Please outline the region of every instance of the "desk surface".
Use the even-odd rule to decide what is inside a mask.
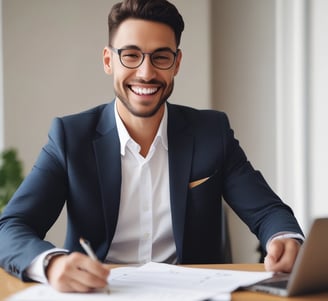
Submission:
[[[301,297],[297,297],[289,298],[273,296],[265,294],[251,292],[239,291],[232,294],[232,301],[253,301],[262,300],[269,301],[285,301],[289,300],[298,301],[309,301],[314,300],[319,301],[328,300],[328,292],[322,294],[308,295]],[[0,299],[1,301],[5,300],[5,298],[34,284],[32,283],[25,283],[14,277],[8,274],[2,269],[0,267]],[[192,267],[222,269],[238,270],[257,271],[263,271],[264,269],[262,264],[215,264],[213,265],[191,265]]]

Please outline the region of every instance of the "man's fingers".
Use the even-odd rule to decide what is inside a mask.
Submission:
[[[268,247],[268,254],[264,261],[265,269],[269,271],[278,272],[289,272],[291,271],[297,256],[298,252],[300,248],[300,244],[296,240],[292,239],[278,239],[271,241]]]
[[[80,270],[76,274],[80,283],[88,287],[95,288],[101,288],[106,286],[107,285],[107,281],[108,271],[105,270],[105,274],[103,269],[101,266],[101,270],[88,267],[84,268],[85,267],[79,267],[78,270]]]
[[[73,254],[57,257],[52,260],[49,266],[47,276],[51,285],[60,291],[71,292],[87,292],[97,288],[104,288],[107,284],[107,278],[110,271],[109,266],[96,261],[81,253],[71,253]]]
[[[77,266],[77,268],[81,270],[82,271],[84,271],[93,276],[100,279],[107,279],[108,275],[109,275],[110,269],[107,265],[103,264],[99,261],[93,260],[88,257],[83,257],[83,259],[81,259],[76,262]]]
[[[264,260],[265,268],[270,271],[275,271],[276,266],[284,252],[284,244],[280,241],[276,240],[270,242],[267,252],[267,255]]]
[[[279,261],[280,259],[283,255],[285,251],[285,245],[283,240],[281,240],[277,239],[277,240],[272,241],[270,245],[269,246],[268,253],[275,261]]]

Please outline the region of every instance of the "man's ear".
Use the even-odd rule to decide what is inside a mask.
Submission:
[[[106,74],[110,75],[112,74],[111,59],[111,51],[109,47],[105,47],[103,51],[103,62],[104,70]]]

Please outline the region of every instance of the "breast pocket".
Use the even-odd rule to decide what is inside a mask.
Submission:
[[[221,200],[222,196],[222,172],[217,171],[211,176],[200,179],[206,179],[199,182],[191,188],[189,188],[188,193],[186,219],[186,233],[192,233],[190,239],[191,243],[197,242],[204,245],[209,242],[209,237],[214,238],[210,241],[214,243],[219,237],[220,229],[222,204]],[[199,180],[191,181],[191,183],[198,181]]]
[[[221,173],[216,169],[215,173],[208,177],[206,177],[189,182],[189,196],[188,198],[190,202],[196,206],[201,205],[205,203],[209,204],[214,202],[217,203],[221,198],[222,192]]]

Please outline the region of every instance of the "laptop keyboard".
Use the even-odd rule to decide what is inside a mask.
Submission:
[[[264,286],[279,288],[283,288],[281,289],[287,288],[287,286],[289,278],[289,274],[285,273],[278,273],[273,276],[273,277],[260,282],[261,285]]]
[[[267,286],[279,288],[283,289],[287,287],[288,281],[286,280],[282,280],[280,281],[275,281],[264,283],[262,283],[263,286]]]

